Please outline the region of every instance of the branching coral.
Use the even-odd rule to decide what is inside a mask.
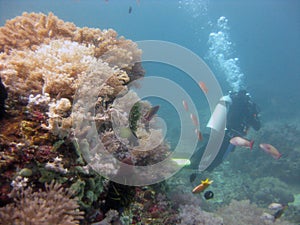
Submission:
[[[25,49],[29,48],[35,51],[35,47],[43,43],[48,43],[51,38],[57,38],[55,39],[64,38],[71,38],[76,30],[76,26],[72,23],[66,23],[55,16],[51,13],[47,16],[43,14],[29,13],[22,13],[24,14],[6,22],[5,26],[0,28],[0,51],[8,52],[13,49]]]
[[[121,93],[127,92],[126,84],[137,77],[143,76],[144,72],[141,67],[135,65],[140,62],[141,56],[141,52],[135,43],[122,37],[119,38],[114,30],[104,30],[88,28],[80,28],[71,23],[65,22],[59,19],[51,13],[47,16],[43,14],[29,13],[25,13],[21,16],[13,19],[6,22],[5,26],[0,28],[0,38],[1,42],[0,49],[0,73],[5,84],[8,88],[12,98],[24,97],[29,99],[29,104],[40,105],[31,102],[38,96],[49,96],[49,116],[47,128],[53,133],[61,138],[63,138],[69,135],[73,124],[73,118],[70,112],[65,111],[65,115],[62,116],[57,113],[53,112],[53,104],[57,105],[60,98],[64,98],[72,101],[77,90],[86,84],[86,92],[94,88],[98,93],[93,96],[99,98],[98,104],[107,106]],[[46,111],[45,107],[38,109],[40,111]],[[94,83],[98,84],[98,89],[96,89]],[[89,105],[93,107],[96,105]]]
[[[0,216],[1,220],[0,224],[39,224],[43,225],[58,224],[70,225],[75,224],[79,224],[79,220],[83,218],[83,213],[79,211],[79,207],[76,200],[71,198],[72,194],[69,190],[63,188],[58,184],[51,183],[50,185],[46,185],[46,191],[41,191],[33,192],[32,188],[29,187],[28,189],[24,190],[15,198],[15,202],[4,207],[0,209]]]
[[[13,80],[17,90],[21,88],[20,84],[25,82],[25,91],[33,90],[37,92],[44,86],[42,91],[55,95],[62,91],[69,91],[68,95],[73,94],[76,87],[76,78],[84,71],[86,71],[89,63],[99,57],[106,62],[112,67],[116,67],[120,69],[126,69],[123,74],[121,80],[128,82],[129,80],[124,73],[129,72],[133,68],[135,64],[141,61],[141,52],[135,43],[122,37],[118,38],[116,32],[112,30],[104,30],[88,28],[78,28],[74,24],[62,21],[51,13],[47,16],[43,14],[25,13],[21,16],[13,19],[6,22],[5,26],[0,28],[0,52],[6,52],[1,54],[0,67],[6,85],[12,85]],[[143,74],[142,70],[134,72]]]
[[[10,91],[20,95],[28,97],[29,94],[40,94],[49,93],[51,97],[55,97],[59,94],[63,97],[72,97],[75,91],[78,86],[79,78],[88,69],[90,64],[95,60],[93,56],[93,47],[86,47],[76,42],[72,42],[64,40],[52,40],[48,45],[43,44],[37,47],[36,51],[26,49],[22,51],[14,50],[8,55],[3,54],[0,60],[0,64],[2,67],[1,73],[4,78],[4,82],[10,89]]]

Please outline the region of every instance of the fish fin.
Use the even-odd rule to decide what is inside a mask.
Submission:
[[[250,143],[250,150],[252,150],[254,142],[254,141],[253,139]]]
[[[282,156],[281,152],[278,157],[276,157],[277,160],[281,158]]]

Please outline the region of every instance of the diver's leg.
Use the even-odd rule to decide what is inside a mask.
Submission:
[[[200,162],[205,149],[205,146],[201,146],[203,147],[198,148],[193,154],[190,159],[190,165],[186,168],[193,169],[198,169],[199,165]]]
[[[196,150],[190,159],[190,165],[185,168],[196,170],[198,170],[199,165],[203,154],[205,150],[205,145],[201,147]],[[195,173],[194,171],[190,176],[190,182],[192,182],[196,179],[197,175],[196,171]]]
[[[210,172],[222,163],[224,159],[230,152],[234,150],[235,146],[229,143],[230,139],[229,137],[225,137],[222,144],[218,154],[211,164],[209,166],[206,170]]]

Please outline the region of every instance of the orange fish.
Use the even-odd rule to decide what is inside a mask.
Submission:
[[[254,140],[250,141],[244,138],[240,137],[234,137],[230,139],[230,143],[236,146],[248,147],[248,148],[252,149],[254,142]]]
[[[208,89],[205,83],[201,81],[200,80],[198,84],[202,91],[206,94],[208,93]]]
[[[209,187],[210,184],[212,184],[213,180],[209,180],[208,177],[206,180],[202,180],[200,185],[196,186],[192,191],[192,193],[197,194],[195,193],[199,193],[203,191],[208,187]]]
[[[199,124],[197,117],[193,114],[191,112],[190,117],[191,119],[194,125],[194,126],[198,126]]]
[[[271,155],[274,159],[279,159],[282,155],[275,147],[269,144],[260,144],[259,147],[267,153]]]
[[[188,112],[189,110],[187,102],[184,100],[183,99],[182,103],[185,110],[186,111]]]
[[[195,132],[197,136],[199,141],[202,141],[203,139],[203,137],[201,131],[199,129],[195,129]]]

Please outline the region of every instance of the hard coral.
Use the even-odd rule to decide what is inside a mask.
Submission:
[[[192,205],[182,205],[180,208],[180,212],[179,216],[181,223],[179,224],[184,225],[192,225],[196,224],[201,225],[222,225],[223,223],[223,219],[220,217],[211,213],[206,212],[202,210],[198,207],[196,207]]]
[[[50,39],[54,38],[57,39],[62,38],[66,39],[70,39],[74,34],[76,30],[76,26],[72,23],[65,22],[59,19],[51,13],[47,16],[41,13],[38,14],[34,13],[23,13],[22,15],[15,18],[6,22],[5,26],[0,28],[0,51],[3,52],[9,53],[10,50],[15,49],[25,49],[29,48],[33,50],[39,45],[43,43],[48,43]]]
[[[127,90],[126,84],[137,77],[143,76],[144,72],[140,66],[135,66],[141,60],[141,52],[135,43],[122,37],[119,38],[114,30],[105,30],[86,28],[78,28],[74,24],[62,21],[51,13],[47,16],[43,14],[25,13],[20,17],[7,21],[5,26],[0,29],[0,52],[0,74],[14,99],[29,99],[29,106],[35,105],[39,115],[44,116],[49,109],[47,124],[44,123],[44,118],[40,119],[42,126],[61,138],[67,137],[70,133],[73,123],[73,116],[69,110],[64,110],[64,116],[53,111],[53,104],[58,105],[61,98],[66,99],[72,102],[76,93],[86,92],[86,98],[90,97],[89,91],[94,90],[94,99],[100,99],[99,105],[108,107],[119,94],[124,94]],[[38,101],[42,96],[47,96],[48,108],[43,105],[32,101]],[[95,105],[85,105],[82,107],[94,107]],[[69,108],[74,106],[70,103]],[[85,98],[83,95],[78,97]]]
[[[0,209],[0,216],[1,220],[0,224],[7,224],[5,225],[14,224],[38,224],[42,225],[55,224],[62,224],[66,225],[79,224],[79,220],[83,218],[83,213],[78,210],[79,207],[76,200],[71,198],[72,194],[69,190],[63,188],[58,184],[51,183],[50,185],[46,185],[46,191],[41,191],[33,192],[32,188],[29,187],[28,189],[24,190],[15,198],[15,202],[4,207]]]
[[[217,214],[221,216],[223,218],[224,224],[237,225],[242,225],[240,224],[249,225],[266,225],[270,224],[275,225],[289,225],[292,224],[288,222],[280,219],[278,219],[274,222],[269,220],[269,219],[264,216],[265,214],[263,209],[262,208],[258,208],[256,204],[251,204],[249,200],[244,200],[240,201],[232,200],[232,202],[228,205],[222,207],[222,208],[218,209]]]
[[[88,65],[97,58],[101,57],[103,61],[109,63],[109,66],[127,70],[125,74],[131,70],[135,64],[141,61],[141,52],[135,43],[122,37],[118,38],[116,32],[112,30],[105,30],[86,28],[78,28],[74,24],[61,21],[51,13],[47,16],[43,14],[25,13],[21,16],[6,22],[5,26],[0,28],[0,51],[5,53],[1,54],[0,63],[0,68],[7,86],[12,86],[12,90],[16,89],[23,94],[33,91],[33,93],[48,93],[53,97],[60,93],[63,97],[67,97],[73,94],[76,87],[78,76],[88,69]],[[125,79],[123,74],[120,81],[129,81],[128,76]],[[143,71],[134,71],[137,73],[143,73]]]
[[[64,40],[52,40],[48,45],[43,44],[37,47],[36,51],[26,49],[22,51],[13,49],[9,55],[3,55],[0,59],[0,64],[4,68],[0,71],[6,84],[10,89],[11,91],[22,96],[28,97],[31,94],[41,94],[48,93],[52,98],[57,96],[59,94],[63,97],[72,97],[78,85],[79,79],[78,79],[88,68],[90,63],[94,60],[92,47],[87,47],[77,43]]]

